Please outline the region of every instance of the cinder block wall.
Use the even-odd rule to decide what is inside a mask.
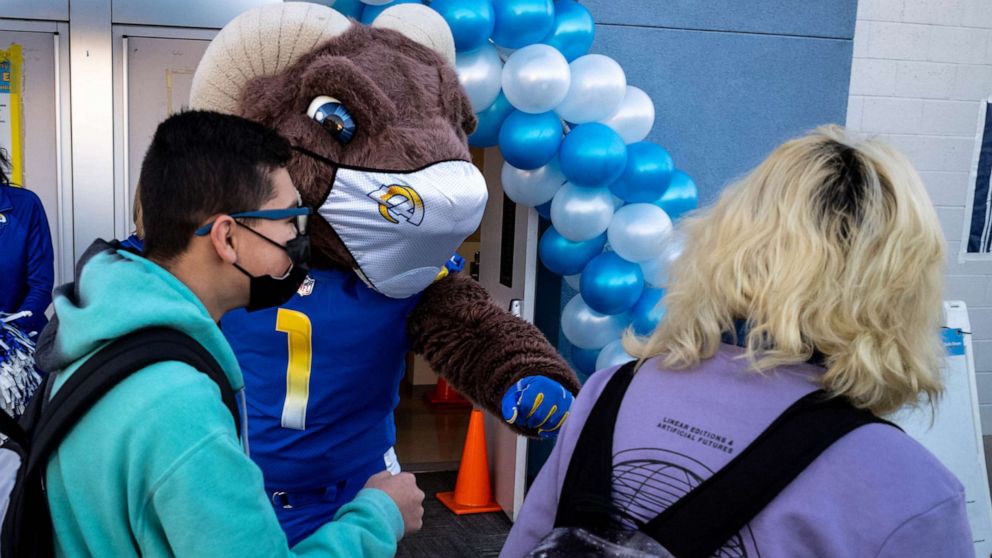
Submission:
[[[971,321],[984,435],[992,435],[992,262],[957,263],[980,104],[992,93],[992,0],[860,0],[858,4],[847,120],[849,129],[880,136],[903,150],[918,168],[938,213],[948,244],[945,299],[962,299],[968,304]]]

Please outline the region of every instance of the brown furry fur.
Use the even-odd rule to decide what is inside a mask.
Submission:
[[[475,117],[453,69],[431,50],[394,31],[355,25],[346,33],[314,49],[280,74],[252,79],[243,91],[241,114],[275,128],[293,143],[345,165],[407,171],[441,160],[470,159],[466,138],[476,125]],[[430,286],[406,324],[413,349],[423,354],[434,370],[449,380],[452,385],[499,416],[501,398],[511,384],[526,375],[545,374],[576,392],[579,384],[569,368],[536,328],[491,303],[485,290],[474,281],[455,274]],[[343,146],[305,114],[311,99],[322,94],[337,98],[346,106],[359,126],[351,143]],[[306,204],[318,207],[329,193],[334,171],[327,164],[296,154],[288,169]],[[320,268],[353,269],[355,263],[329,225],[318,217],[312,227],[313,266]]]

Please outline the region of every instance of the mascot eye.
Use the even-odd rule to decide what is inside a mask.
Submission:
[[[325,96],[319,96],[312,99],[306,114],[319,124],[329,133],[342,144],[347,144],[353,137],[357,128],[355,121],[342,103],[333,97]]]

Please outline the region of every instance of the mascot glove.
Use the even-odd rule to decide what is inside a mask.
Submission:
[[[574,398],[572,394],[558,382],[543,376],[527,376],[515,383],[502,398],[502,414],[505,421],[515,426],[529,430],[536,430],[540,438],[555,438],[567,417]]]

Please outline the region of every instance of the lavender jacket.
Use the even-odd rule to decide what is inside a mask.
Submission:
[[[971,557],[974,553],[962,484],[933,455],[907,435],[887,425],[875,424],[859,428],[832,445],[717,554],[752,558]],[[643,522],[655,516],[735,457],[794,401],[817,388],[813,381],[824,369],[808,364],[782,367],[762,375],[747,371],[747,361],[738,347],[724,344],[715,356],[692,371],[664,371],[656,358],[648,361],[635,376],[621,406],[614,438],[614,504]],[[532,486],[500,556],[506,558],[524,556],[552,530],[560,489],[580,431],[593,405],[616,368],[596,372],[583,387],[560,434],[553,452]]]

